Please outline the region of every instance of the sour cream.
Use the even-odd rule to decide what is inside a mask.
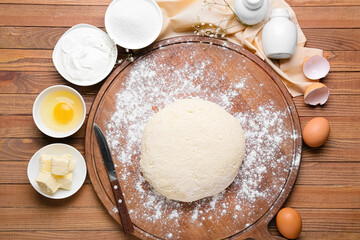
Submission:
[[[107,34],[100,29],[88,24],[78,24],[69,29],[59,40],[56,45],[53,52],[53,61],[55,66],[58,71],[65,79],[74,84],[82,86],[87,86],[95,84],[101,81],[110,73],[114,66],[117,58],[117,49],[115,43],[111,40]]]

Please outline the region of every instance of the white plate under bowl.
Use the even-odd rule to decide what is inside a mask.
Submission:
[[[27,172],[28,178],[31,184],[37,192],[46,197],[53,199],[63,199],[68,197],[76,193],[80,189],[84,182],[86,177],[87,171],[85,160],[79,151],[73,147],[69,145],[60,143],[54,143],[56,144],[51,144],[44,147],[39,150],[33,155],[28,164]],[[40,158],[41,154],[49,154],[54,155],[61,156],[65,154],[70,154],[75,162],[75,167],[73,171],[73,179],[72,188],[70,191],[59,189],[55,194],[51,195],[45,193],[41,191],[38,185],[35,180],[38,175],[40,171]]]
[[[98,28],[94,26],[87,24],[77,24],[66,31],[57,42],[53,51],[52,58],[55,67],[60,74],[63,78],[72,83],[79,86],[88,86],[93,85],[98,83],[107,77],[112,70],[116,62],[118,53],[116,45],[113,41],[105,32]],[[106,67],[101,74],[91,79],[90,77],[85,80],[76,79],[68,73],[63,65],[64,59],[62,59],[61,54],[62,48],[61,50],[62,43],[68,41],[68,45],[74,44],[66,37],[71,33],[75,31],[81,31],[83,30],[92,31],[91,36],[95,35],[99,37],[104,40],[107,45],[111,45],[111,51],[108,53],[111,59],[110,62]],[[97,48],[103,48],[100,44]],[[86,51],[89,52],[89,49]],[[83,53],[86,54],[86,52]]]
[[[86,107],[85,102],[81,95],[74,89],[68,86],[64,85],[56,85],[49,87],[42,91],[37,97],[33,105],[33,108],[32,113],[34,121],[39,130],[45,134],[51,137],[58,138],[64,138],[69,136],[73,134],[78,131],[83,124],[86,116]],[[42,121],[40,115],[40,108],[41,104],[46,97],[47,96],[51,93],[57,91],[65,91],[69,92],[73,94],[81,101],[83,109],[83,114],[82,119],[78,126],[72,130],[65,132],[57,132],[52,130],[45,125]]]
[[[120,46],[127,49],[141,49],[151,44],[157,39],[161,32],[163,24],[163,16],[160,8],[154,0],[113,0],[107,9],[105,16],[105,27],[108,34],[113,41]],[[146,30],[150,33],[145,34]]]

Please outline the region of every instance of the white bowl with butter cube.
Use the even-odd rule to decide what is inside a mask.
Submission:
[[[46,146],[37,151],[30,160],[28,165],[27,174],[31,185],[43,196],[54,199],[61,199],[69,197],[78,191],[84,183],[86,176],[86,172],[87,172],[85,160],[79,151],[70,145],[59,143],[54,143]]]

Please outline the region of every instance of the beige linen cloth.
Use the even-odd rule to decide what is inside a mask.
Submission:
[[[268,14],[265,20],[254,26],[246,26],[237,21],[233,12],[226,4],[227,2],[234,10],[234,0],[203,0],[156,0],[162,11],[164,19],[163,24],[163,28],[159,38],[160,39],[177,36],[194,34],[194,27],[202,24],[219,26],[222,30],[226,29],[226,34],[224,37],[233,42],[243,46],[268,63],[282,78],[286,86],[293,97],[302,95],[308,85],[314,82],[306,78],[302,71],[302,64],[306,57],[316,55],[322,55],[323,51],[319,49],[308,48],[304,47],[306,39],[299,25],[294,12],[288,4],[283,0],[270,0],[270,4]],[[290,14],[291,20],[296,24],[298,31],[298,43],[294,56],[288,60],[271,60],[265,56],[262,46],[261,35],[263,26],[269,19],[270,11],[274,8],[286,8]]]

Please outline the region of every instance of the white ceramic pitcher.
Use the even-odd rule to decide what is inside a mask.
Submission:
[[[266,23],[263,29],[262,34],[262,40],[263,48],[267,57],[274,59],[287,59],[291,57],[294,53],[296,48],[297,42],[297,31],[296,27],[294,23],[290,21],[290,17],[288,11],[283,8],[277,8],[272,10],[270,17],[270,21]]]
[[[269,7],[269,0],[235,0],[234,3],[234,10],[237,16],[241,21],[243,23],[247,25],[254,25],[260,22],[264,19],[267,14]]]

